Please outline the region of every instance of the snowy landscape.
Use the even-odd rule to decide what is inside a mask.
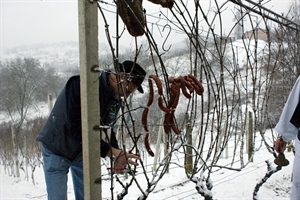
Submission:
[[[118,142],[126,149],[138,152],[141,158],[134,174],[110,174],[111,159],[101,159],[101,188],[102,200],[117,199],[120,194],[127,194],[121,199],[178,200],[198,199],[231,200],[289,200],[294,152],[285,150],[285,156],[289,161],[289,165],[281,168],[274,163],[275,154],[271,146],[278,135],[272,128],[277,122],[295,77],[299,75],[299,46],[298,32],[294,35],[294,30],[299,31],[299,16],[297,0],[278,0],[253,2],[249,1],[176,1],[171,11],[151,0],[143,2],[143,11],[147,17],[147,37],[133,37],[128,32],[131,26],[117,17],[115,1],[98,1],[99,13],[98,18],[99,66],[100,70],[114,70],[113,61],[135,60],[144,67],[148,74],[155,74],[163,84],[163,94],[158,94],[159,87],[154,87],[154,96],[155,106],[149,106],[151,77],[143,82],[144,94],[135,94],[120,121],[115,127],[127,127],[117,131]],[[44,0],[4,1],[0,0],[1,35],[0,48],[0,67],[20,72],[21,76],[34,77],[40,84],[33,84],[33,93],[27,91],[26,81],[17,86],[13,84],[18,81],[14,73],[0,73],[2,81],[0,97],[0,136],[0,200],[47,200],[47,194],[39,145],[34,139],[41,128],[52,107],[46,101],[56,96],[69,77],[79,73],[79,48],[80,2],[76,0],[62,1]],[[184,81],[177,89],[178,105],[168,104],[173,99],[170,78],[179,80],[188,74],[195,77],[186,90]],[[28,112],[14,107],[23,107],[18,95],[33,94],[28,100]],[[69,172],[67,200],[75,200],[71,174]],[[148,122],[149,132],[141,121],[142,111],[149,109]],[[148,132],[150,146],[157,157],[151,157],[147,151],[145,139]],[[28,58],[38,61],[25,65],[12,63]],[[200,94],[192,90],[198,81],[205,91]],[[164,111],[158,102],[159,98],[164,99],[162,104],[170,107],[170,111]],[[51,71],[42,78],[38,76],[47,70]],[[168,113],[172,118],[173,122],[165,120]],[[172,127],[172,131],[166,131],[165,127]],[[16,88],[26,88],[18,91],[11,91]],[[35,94],[36,88],[43,90]],[[186,95],[188,90],[190,97]]]
[[[267,172],[267,166],[265,161],[273,162],[273,156],[263,148],[255,153],[254,162],[249,164],[248,166],[240,171],[235,171],[224,169],[216,169],[211,178],[213,185],[212,194],[213,192],[213,199],[224,200],[245,200],[252,199],[254,187],[260,182]],[[16,178],[9,176],[1,164],[0,179],[0,200],[19,200],[34,199],[47,200],[43,170],[40,166],[34,173],[35,183],[33,184],[31,180],[26,180],[23,172],[20,178]],[[148,199],[152,200],[157,199],[204,199],[197,192],[195,188],[195,184],[186,178],[184,170],[178,167],[174,164],[170,164],[170,172],[165,175],[153,192],[149,195]],[[292,152],[287,152],[286,157],[290,162],[290,164],[271,176],[267,181],[260,189],[258,193],[258,199],[263,200],[280,200],[289,199],[291,183],[291,175],[294,156]],[[102,195],[103,199],[110,199],[110,191],[111,183],[110,176],[104,164],[102,170],[103,180]],[[133,187],[129,189],[129,194],[123,199],[137,199],[140,195]],[[72,179],[69,175],[68,192],[68,200],[75,200],[72,185]],[[153,158],[147,158],[148,164],[148,170],[151,174],[151,164]],[[143,174],[139,174],[139,168],[137,168],[137,179],[142,182]],[[122,192],[120,188],[114,188],[115,193]],[[118,175],[120,179],[124,179],[124,175]],[[220,162],[226,162],[226,159],[221,159]],[[272,168],[277,166],[272,162]],[[178,163],[178,160],[173,161]]]
[[[253,199],[253,192],[255,187],[264,177],[268,171],[266,161],[271,162],[274,169],[276,166],[273,162],[274,158],[272,154],[266,149],[264,145],[260,146],[261,138],[257,136],[257,150],[255,148],[254,161],[249,163],[245,168],[239,169],[239,164],[236,166],[230,166],[233,170],[222,168],[214,167],[211,175],[212,187],[212,195],[213,199],[226,200],[245,199]],[[148,198],[149,199],[204,199],[195,188],[196,184],[187,179],[184,168],[177,165],[184,163],[183,158],[175,154],[171,159],[170,171],[164,175]],[[47,199],[45,184],[42,166],[39,166],[34,172],[34,180],[30,178],[27,180],[24,171],[21,170],[21,176],[17,178],[10,176],[10,172],[1,165],[0,172],[0,199],[6,200],[11,199]],[[43,63],[47,63],[51,66],[78,66],[78,52],[76,43],[69,42],[64,44],[34,48],[26,47],[7,50],[2,56],[2,60],[8,60],[15,57],[29,56],[38,59]],[[272,175],[260,189],[258,193],[257,199],[270,199],[274,200],[289,199],[293,158],[294,156],[292,152],[286,152],[286,158],[290,161],[290,165],[284,167],[278,172]],[[103,182],[102,191],[102,199],[111,199],[111,188],[113,183],[115,197],[122,189],[115,179],[112,181],[106,165],[107,161],[103,159],[102,168],[102,178]],[[49,111],[47,105],[41,104],[29,113],[27,117],[32,118],[38,116],[47,116]],[[141,195],[139,190],[136,185],[133,185],[124,199],[136,199]],[[152,172],[153,158],[143,155],[143,160],[150,177]],[[234,144],[229,143],[229,156],[224,156],[217,162],[221,166],[226,166],[226,164],[231,163],[230,149]],[[145,187],[146,183],[142,170],[138,166],[136,176],[139,183]],[[71,176],[69,176],[68,191],[68,199],[74,199]],[[7,116],[0,114],[0,121],[7,121]],[[126,182],[124,174],[117,177]],[[268,130],[265,135],[271,137],[271,130]],[[241,67],[244,60],[240,59]],[[264,41],[260,44],[264,47]],[[240,46],[237,41],[236,46]],[[172,63],[168,65],[172,66]]]

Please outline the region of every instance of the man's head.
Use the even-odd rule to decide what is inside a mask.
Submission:
[[[146,73],[144,69],[138,64],[127,60],[122,63],[119,64],[120,71],[125,73],[126,80],[130,82],[134,82],[136,83],[138,87],[137,90],[141,93],[143,93],[144,92],[142,87],[141,85],[145,77]]]

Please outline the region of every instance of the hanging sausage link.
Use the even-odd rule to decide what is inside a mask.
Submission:
[[[151,79],[153,79],[155,82],[159,96],[158,99],[158,105],[161,110],[165,112],[164,119],[164,130],[167,135],[172,129],[176,135],[180,134],[180,131],[176,125],[175,120],[175,110],[178,104],[180,95],[180,89],[184,96],[189,99],[191,98],[191,94],[195,91],[199,95],[203,95],[204,89],[200,81],[197,80],[191,73],[186,76],[180,76],[177,78],[169,77],[168,81],[170,84],[170,98],[168,102],[167,101],[167,106],[164,106],[163,101],[163,96],[162,98],[163,92],[162,85],[161,81],[157,75],[151,74],[148,79],[149,89],[149,96],[147,106],[144,110],[142,116],[142,124],[146,133],[144,140],[144,144],[149,155],[154,157],[154,154],[150,147],[149,136],[149,130],[147,125],[147,121],[149,109],[153,102],[154,94],[153,84]]]
[[[142,114],[142,124],[144,128],[145,131],[148,132],[149,132],[147,124],[147,121],[149,108],[147,107],[148,108],[144,108],[144,110]]]
[[[193,85],[197,94],[200,95],[202,95],[204,91],[204,89],[200,81],[199,81],[191,74],[189,74],[188,77],[192,79],[194,84]]]
[[[152,80],[150,79],[148,79],[149,89],[149,96],[147,106],[148,107],[152,105],[154,96],[153,85]]]
[[[150,147],[149,138],[149,132],[146,132],[146,134],[144,140],[144,144],[149,155],[153,157],[154,155],[154,154]]]

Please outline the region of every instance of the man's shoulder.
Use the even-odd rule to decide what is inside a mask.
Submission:
[[[75,75],[75,76],[70,77],[67,82],[66,85],[66,89],[67,91],[72,90],[79,90],[80,86],[80,77],[79,75]]]
[[[73,80],[79,80],[80,78],[80,76],[78,75],[73,75],[75,76],[71,76],[68,81]]]
[[[76,75],[72,76],[68,79],[67,84],[68,85],[73,82],[81,81],[80,80],[80,76],[79,75]]]

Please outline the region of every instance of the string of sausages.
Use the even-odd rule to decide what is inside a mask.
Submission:
[[[190,99],[192,93],[196,92],[196,94],[201,95],[204,91],[204,89],[200,81],[199,81],[191,74],[184,76],[180,76],[177,78],[171,77],[167,80],[170,84],[170,96],[169,100],[166,105],[164,105],[163,96],[163,90],[161,81],[157,75],[151,74],[148,79],[149,89],[149,96],[147,104],[147,107],[144,108],[142,115],[142,124],[144,129],[146,133],[144,139],[144,144],[149,155],[154,157],[154,154],[150,147],[149,138],[149,131],[147,122],[148,116],[149,108],[152,104],[154,99],[154,94],[153,81],[154,81],[159,95],[158,100],[158,105],[160,109],[164,112],[164,130],[167,135],[172,129],[175,134],[180,134],[180,130],[178,128],[175,123],[175,110],[178,104],[180,95],[180,90],[186,98]]]

